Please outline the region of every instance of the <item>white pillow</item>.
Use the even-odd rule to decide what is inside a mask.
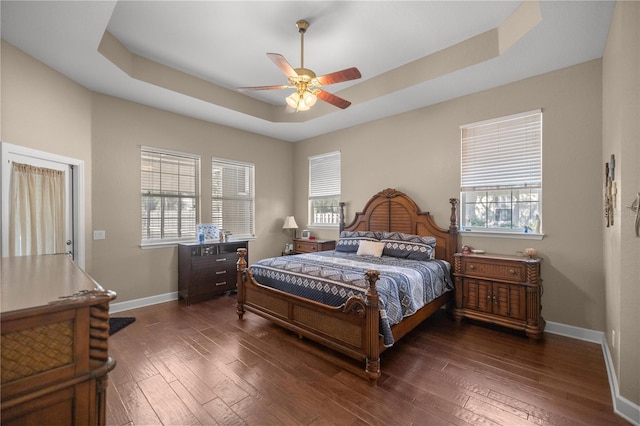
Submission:
[[[357,251],[357,255],[366,255],[378,257],[381,257],[383,250],[385,246],[385,243],[376,241],[361,240]]]

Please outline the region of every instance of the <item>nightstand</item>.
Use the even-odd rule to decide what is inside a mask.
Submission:
[[[307,253],[311,253],[330,250],[335,250],[336,240],[316,240],[298,239],[294,239],[294,250],[295,254]]]
[[[457,253],[454,258],[455,300],[454,316],[457,321],[467,318],[478,320],[522,331],[531,339],[542,339],[545,323],[541,315],[541,298],[543,291],[540,267],[542,258],[527,258],[503,255],[482,255]]]

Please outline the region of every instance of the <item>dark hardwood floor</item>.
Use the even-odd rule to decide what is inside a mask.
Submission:
[[[239,321],[235,311],[235,295],[225,296],[190,306],[172,302],[118,313],[112,316],[136,316],[136,322],[110,337],[109,352],[118,364],[109,375],[107,421],[108,425],[215,425],[249,424],[254,425],[438,425],[461,424],[484,425],[614,425],[627,423],[613,413],[609,386],[602,351],[599,345],[546,333],[544,342],[533,342],[519,334],[465,321],[457,325],[448,313],[442,311],[426,321],[381,356],[382,375],[376,387],[352,372],[354,364],[249,312]]]

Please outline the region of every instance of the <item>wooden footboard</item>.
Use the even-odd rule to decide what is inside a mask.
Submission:
[[[355,359],[365,361],[365,373],[368,378],[375,381],[380,375],[379,296],[376,289],[376,284],[379,274],[374,269],[364,274],[369,286],[365,299],[353,295],[342,307],[333,307],[293,295],[262,285],[255,280],[251,270],[247,268],[246,249],[238,249],[239,259],[237,265],[237,313],[241,320],[245,311],[250,311],[294,332]]]

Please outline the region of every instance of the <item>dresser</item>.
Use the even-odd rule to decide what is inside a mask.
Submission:
[[[105,425],[107,373],[114,368],[116,362],[108,356],[109,316],[109,303],[117,296],[114,292],[104,289],[63,254],[1,258],[1,357],[0,366],[2,403],[0,421],[3,426],[31,424],[46,425]]]
[[[197,243],[179,244],[178,248],[179,276],[179,297],[188,305],[211,298],[229,291],[236,290],[236,264],[238,260],[237,249],[242,248],[247,249],[247,261],[248,259],[248,241],[235,241],[233,242],[207,243],[201,244]]]
[[[527,336],[533,339],[542,339],[546,321],[541,317],[541,299],[543,291],[540,269],[542,258],[528,258],[504,255],[464,254],[457,253],[454,260],[455,298],[454,318],[459,321],[466,317],[506,327],[525,332]]]
[[[334,250],[336,244],[335,240],[321,240],[299,239],[294,239],[294,254],[311,253],[319,252],[321,251]]]

